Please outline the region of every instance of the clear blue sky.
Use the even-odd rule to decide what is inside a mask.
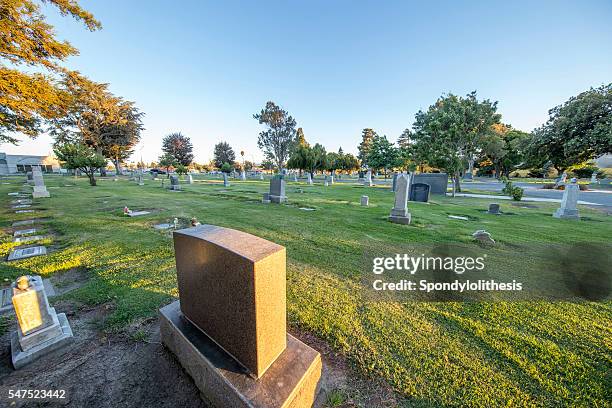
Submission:
[[[80,49],[81,54],[67,63],[97,81],[110,83],[113,92],[135,102],[145,112],[142,155],[146,161],[158,158],[162,136],[178,130],[192,138],[198,162],[210,160],[215,142],[227,140],[237,152],[245,149],[247,159],[262,159],[256,141],[260,127],[252,117],[270,99],[287,109],[303,128],[308,142],[321,142],[330,150],[356,151],[362,127],[370,127],[394,140],[411,124],[418,109],[425,109],[445,92],[464,94],[477,89],[479,97],[498,101],[503,121],[528,132],[547,119],[547,110],[583,90],[612,81],[612,1],[440,1],[436,2],[380,1],[241,1],[202,1],[88,0],[81,3],[103,23],[103,30],[91,33],[69,18],[63,18],[45,6],[58,34]],[[42,153],[50,151],[49,139],[43,136],[36,142],[24,142],[18,149],[0,145],[0,151]]]

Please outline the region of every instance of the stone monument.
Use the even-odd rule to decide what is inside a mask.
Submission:
[[[269,197],[270,201],[274,203],[282,203],[287,201],[287,198],[285,194],[285,189],[286,183],[283,175],[276,175],[270,180]]]
[[[430,188],[430,194],[446,195],[448,186],[448,173],[419,173],[411,176],[411,183],[422,183],[429,184]]]
[[[369,197],[367,195],[363,195],[361,196],[361,200],[360,202],[361,206],[369,206]]]
[[[187,177],[187,184],[193,184],[193,178],[191,174],[188,174]]]
[[[495,215],[499,215],[501,214],[500,209],[500,205],[497,203],[490,203],[489,206],[487,213],[490,214]]]
[[[402,224],[410,224],[411,220],[411,215],[408,211],[407,205],[408,197],[408,191],[409,177],[404,174],[398,175],[395,196],[394,206],[389,217],[390,222]]]
[[[208,403],[215,407],[311,407],[316,399],[322,368],[320,354],[288,333],[286,329],[286,251],[284,247],[258,237],[239,231],[208,224],[173,232],[179,299],[160,310],[160,329],[162,343],[172,352],[191,377]]]
[[[579,187],[577,183],[575,178],[571,178],[571,183],[565,184],[565,187],[562,199],[560,208],[556,210],[553,214],[554,218],[575,219],[580,219],[579,213],[577,207],[578,195]]]
[[[409,200],[417,202],[428,202],[430,193],[430,185],[425,183],[414,183],[410,185],[409,192]]]
[[[310,172],[306,173],[307,175],[307,183],[310,185],[314,184],[313,183],[312,176]]]
[[[31,171],[27,171],[26,174],[26,183],[31,184],[33,184],[33,172]]]
[[[243,171],[241,171],[240,176],[241,181],[246,181],[246,173],[243,169]]]
[[[142,171],[138,171],[137,178],[137,183],[139,186],[143,186],[144,184],[144,179]]]
[[[18,369],[42,356],[47,354],[69,343],[72,339],[73,335],[67,319],[64,313],[57,314],[54,308],[49,306],[42,278],[38,276],[22,276],[12,284],[12,301],[18,322],[18,329],[11,334],[11,354],[13,366]]]
[[[180,186],[179,179],[177,175],[171,175],[170,178],[170,190],[175,191],[180,191]]]
[[[44,181],[43,175],[41,170],[39,167],[35,167],[32,169],[32,173],[34,185],[32,195],[33,198],[40,198],[51,197],[45,186]]]
[[[359,184],[363,184],[365,180],[364,177],[364,173],[363,171],[359,171],[358,174],[358,182]]]
[[[367,174],[366,172],[366,176],[364,182],[364,186],[372,187],[373,185],[372,178],[372,174],[371,170],[368,170]]]
[[[263,181],[264,179],[263,173],[260,173],[259,175],[259,179]]]
[[[270,194],[268,193],[264,193],[263,192],[262,203],[267,204],[269,204],[271,202],[270,199]]]
[[[227,173],[223,173],[223,181],[224,187],[229,187],[230,185],[228,177],[228,175]]]

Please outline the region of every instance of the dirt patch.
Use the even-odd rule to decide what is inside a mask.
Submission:
[[[72,345],[16,371],[10,365],[9,333],[5,333],[0,339],[4,346],[0,355],[0,402],[7,403],[8,389],[49,389],[66,391],[66,399],[60,402],[54,401],[45,404],[45,406],[90,407],[205,407],[199,396],[199,391],[174,358],[160,344],[158,327],[151,332],[147,341],[136,341],[120,336],[107,336],[96,329],[105,313],[104,307],[86,311],[77,318],[72,312],[67,315],[76,338]],[[28,401],[20,400],[10,405],[16,407],[28,407]],[[55,305],[58,312],[67,311],[67,306]],[[11,330],[16,329],[13,322]]]
[[[55,310],[67,313],[75,338],[73,344],[55,352],[17,371],[13,370],[10,360],[10,332],[16,329],[14,314],[5,332],[0,339],[0,405],[15,407],[33,406],[30,400],[7,400],[9,389],[29,389],[66,390],[66,399],[40,402],[40,406],[93,407],[207,407],[199,395],[199,390],[171,353],[161,344],[158,319],[152,319],[140,326],[127,328],[131,335],[109,335],[99,330],[100,324],[113,309],[104,305],[91,309],[81,309],[69,300],[54,303]],[[344,401],[337,407],[395,407],[401,403],[397,396],[386,384],[367,380],[352,370],[344,357],[330,349],[329,345],[310,334],[292,328],[292,334],[321,352],[324,369],[322,384],[323,391],[319,396],[316,407],[323,407],[330,392],[341,393]],[[65,282],[73,281],[86,271],[72,270],[57,277],[54,284],[60,286]]]

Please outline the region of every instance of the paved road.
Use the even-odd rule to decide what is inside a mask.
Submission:
[[[518,182],[513,185],[523,188],[525,197],[548,198],[561,200],[564,191],[556,190],[547,190],[541,188],[541,184],[537,184],[521,182]],[[612,190],[594,190],[590,191],[579,191],[578,200],[599,204],[608,207],[612,210]],[[480,182],[462,183],[462,187],[471,191],[494,192],[500,192],[504,186],[501,182],[486,182]]]
[[[525,182],[517,182],[513,184],[524,189],[524,197],[528,197],[552,199],[561,200],[563,195],[563,191],[557,190],[546,190],[541,188],[542,184],[529,183]],[[607,210],[612,210],[612,190],[595,190],[593,191],[580,191],[578,199],[581,201],[593,203],[605,206]],[[505,184],[497,181],[490,181],[486,179],[477,179],[473,182],[462,182],[461,187],[472,192],[500,192]],[[391,184],[391,179],[373,179],[374,184]],[[346,182],[355,183],[357,179],[340,179],[336,178],[335,181],[342,183]],[[323,178],[317,178],[315,182],[323,182]]]

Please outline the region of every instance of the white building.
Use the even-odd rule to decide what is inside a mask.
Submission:
[[[39,166],[43,172],[60,172],[60,164],[57,159],[53,155],[45,156],[21,155],[11,155],[0,152],[0,175],[3,175],[19,173],[24,173],[31,170],[33,166]]]

